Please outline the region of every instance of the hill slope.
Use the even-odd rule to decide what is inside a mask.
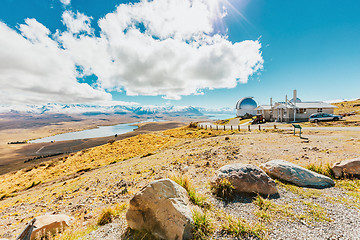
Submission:
[[[239,198],[227,203],[214,197],[210,190],[208,184],[214,173],[221,166],[232,163],[249,163],[257,165],[272,159],[283,159],[305,166],[312,162],[325,164],[359,156],[360,137],[355,133],[306,132],[311,143],[305,143],[300,139],[285,131],[265,132],[228,132],[185,128],[181,128],[147,135],[141,135],[91,149],[57,161],[50,168],[51,162],[33,169],[0,176],[2,182],[16,181],[15,174],[19,178],[24,177],[29,185],[19,185],[30,187],[26,190],[20,190],[18,181],[2,191],[8,194],[1,200],[0,211],[0,237],[15,237],[30,219],[44,213],[65,213],[76,217],[76,224],[55,239],[74,239],[85,234],[87,239],[123,239],[127,234],[124,216],[129,199],[146,184],[155,179],[164,178],[177,173],[188,176],[197,192],[206,198],[210,210],[205,210],[212,223],[215,232],[206,238],[223,239],[233,238],[235,233],[225,230],[226,225],[245,227],[245,236],[265,237],[272,239],[286,238],[291,239],[324,239],[329,236],[350,239],[355,236],[357,227],[360,223],[360,180],[337,180],[335,188],[321,190],[301,188],[295,186],[277,182],[280,193],[280,199],[264,200],[269,207],[265,209],[259,202],[263,199]],[[113,223],[100,227],[95,224],[103,208],[115,209],[117,213]],[[38,178],[39,168],[45,173],[42,178]],[[47,170],[57,167],[60,172]],[[20,191],[11,194],[16,188]],[[187,172],[181,171],[188,166]]]

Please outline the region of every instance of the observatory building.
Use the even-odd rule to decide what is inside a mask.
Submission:
[[[270,105],[262,105],[256,108],[257,114],[261,114],[267,121],[288,122],[304,121],[308,121],[311,114],[318,113],[328,113],[333,114],[336,107],[328,103],[322,102],[314,102],[316,101],[308,102],[303,102],[301,99],[297,98],[297,92],[298,91],[294,90],[292,99],[288,101],[287,95],[285,98],[285,102],[275,102],[273,105],[272,98],[270,98]]]
[[[241,99],[236,103],[236,113],[237,117],[242,117],[250,115],[256,115],[257,111],[254,109],[257,108],[257,104],[253,97],[245,97]]]

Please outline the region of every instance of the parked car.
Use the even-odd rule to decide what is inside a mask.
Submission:
[[[342,116],[338,115],[331,114],[325,113],[316,113],[311,115],[310,114],[309,121],[311,122],[328,121],[337,121],[343,118]]]

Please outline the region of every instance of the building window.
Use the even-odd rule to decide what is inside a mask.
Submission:
[[[318,112],[323,112],[323,109],[322,108],[318,108],[317,111]]]
[[[298,114],[302,114],[306,113],[306,109],[304,108],[300,108],[296,110],[297,115]]]

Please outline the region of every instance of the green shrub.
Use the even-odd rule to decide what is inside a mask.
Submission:
[[[239,238],[249,238],[253,239],[253,237],[256,237],[260,239],[263,239],[265,235],[265,228],[261,225],[257,224],[253,225],[249,224],[245,219],[238,218],[240,219],[235,219],[231,217],[227,217],[226,221],[222,226],[222,230],[226,233],[234,237]]]
[[[207,208],[210,206],[209,205],[206,200],[206,197],[205,197],[198,193],[194,187],[192,185],[189,177],[185,175],[174,174],[170,176],[170,180],[171,179],[175,182],[181,186],[188,192],[190,200],[192,203],[202,208]]]
[[[225,200],[229,201],[233,199],[234,195],[234,187],[230,181],[228,179],[224,178],[211,185],[211,189],[215,195]]]
[[[209,236],[214,232],[214,228],[210,217],[207,213],[202,213],[198,211],[193,211],[193,221],[194,219],[193,228],[193,238],[194,240],[198,240],[209,239]]]
[[[335,177],[334,172],[333,172],[330,164],[328,163],[324,165],[321,163],[317,165],[318,164],[312,163],[306,166],[307,169],[318,173],[329,177],[334,179]]]
[[[97,222],[97,225],[102,226],[112,222],[113,219],[115,215],[114,211],[112,209],[108,208],[109,209],[104,209],[99,218]]]
[[[266,199],[265,199],[259,195],[257,195],[257,196],[253,202],[256,205],[260,208],[260,210],[266,211],[270,208],[272,204],[270,200]]]
[[[127,208],[127,204],[125,203],[121,203],[123,204],[117,204],[111,208],[110,207],[103,210],[97,222],[97,225],[101,226],[112,222],[112,220],[123,212]]]

